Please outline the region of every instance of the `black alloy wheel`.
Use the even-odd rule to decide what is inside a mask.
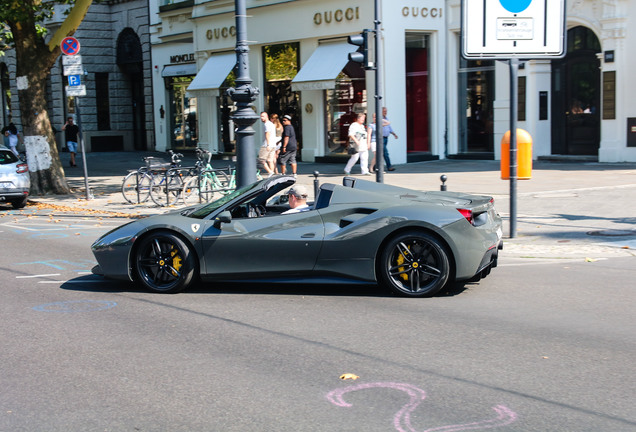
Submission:
[[[404,233],[390,240],[381,254],[379,271],[383,281],[391,290],[400,295],[412,297],[424,297],[434,295],[440,291],[448,281],[450,272],[450,266],[447,252],[437,239],[423,232],[412,231]]]
[[[186,243],[178,236],[169,232],[154,232],[140,240],[139,246],[136,250],[134,268],[138,281],[151,291],[163,293],[175,293],[185,290],[193,281],[196,271],[196,264],[194,254]]]

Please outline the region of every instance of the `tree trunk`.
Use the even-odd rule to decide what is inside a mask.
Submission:
[[[31,180],[31,194],[35,195],[50,194],[66,194],[70,192],[60,160],[47,109],[46,90],[46,81],[52,66],[59,55],[59,49],[53,52],[48,49],[41,37],[37,37],[34,30],[35,26],[30,23],[9,23],[16,42],[16,77],[21,114],[23,134]]]

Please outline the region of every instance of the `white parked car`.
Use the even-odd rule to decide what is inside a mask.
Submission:
[[[15,209],[23,208],[26,204],[30,188],[30,177],[27,164],[21,160],[10,150],[4,146],[0,146],[0,202],[10,202]]]

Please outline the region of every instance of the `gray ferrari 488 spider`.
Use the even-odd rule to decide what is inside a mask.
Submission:
[[[342,185],[323,183],[309,211],[283,215],[289,208],[284,191],[296,182],[292,176],[279,175],[238,189],[213,202],[131,222],[106,233],[91,246],[98,263],[93,272],[110,278],[134,281],[153,291],[167,293],[181,292],[196,281],[225,281],[310,282],[347,282],[377,283],[401,295],[416,297],[434,295],[448,283],[484,278],[497,263],[498,250],[502,247],[501,217],[496,213],[492,197],[440,191],[421,192],[345,176]]]

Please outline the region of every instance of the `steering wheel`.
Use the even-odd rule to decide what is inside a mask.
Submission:
[[[250,203],[249,205],[248,203],[248,216],[251,217],[261,217],[265,215],[266,213],[266,209],[263,205]]]

